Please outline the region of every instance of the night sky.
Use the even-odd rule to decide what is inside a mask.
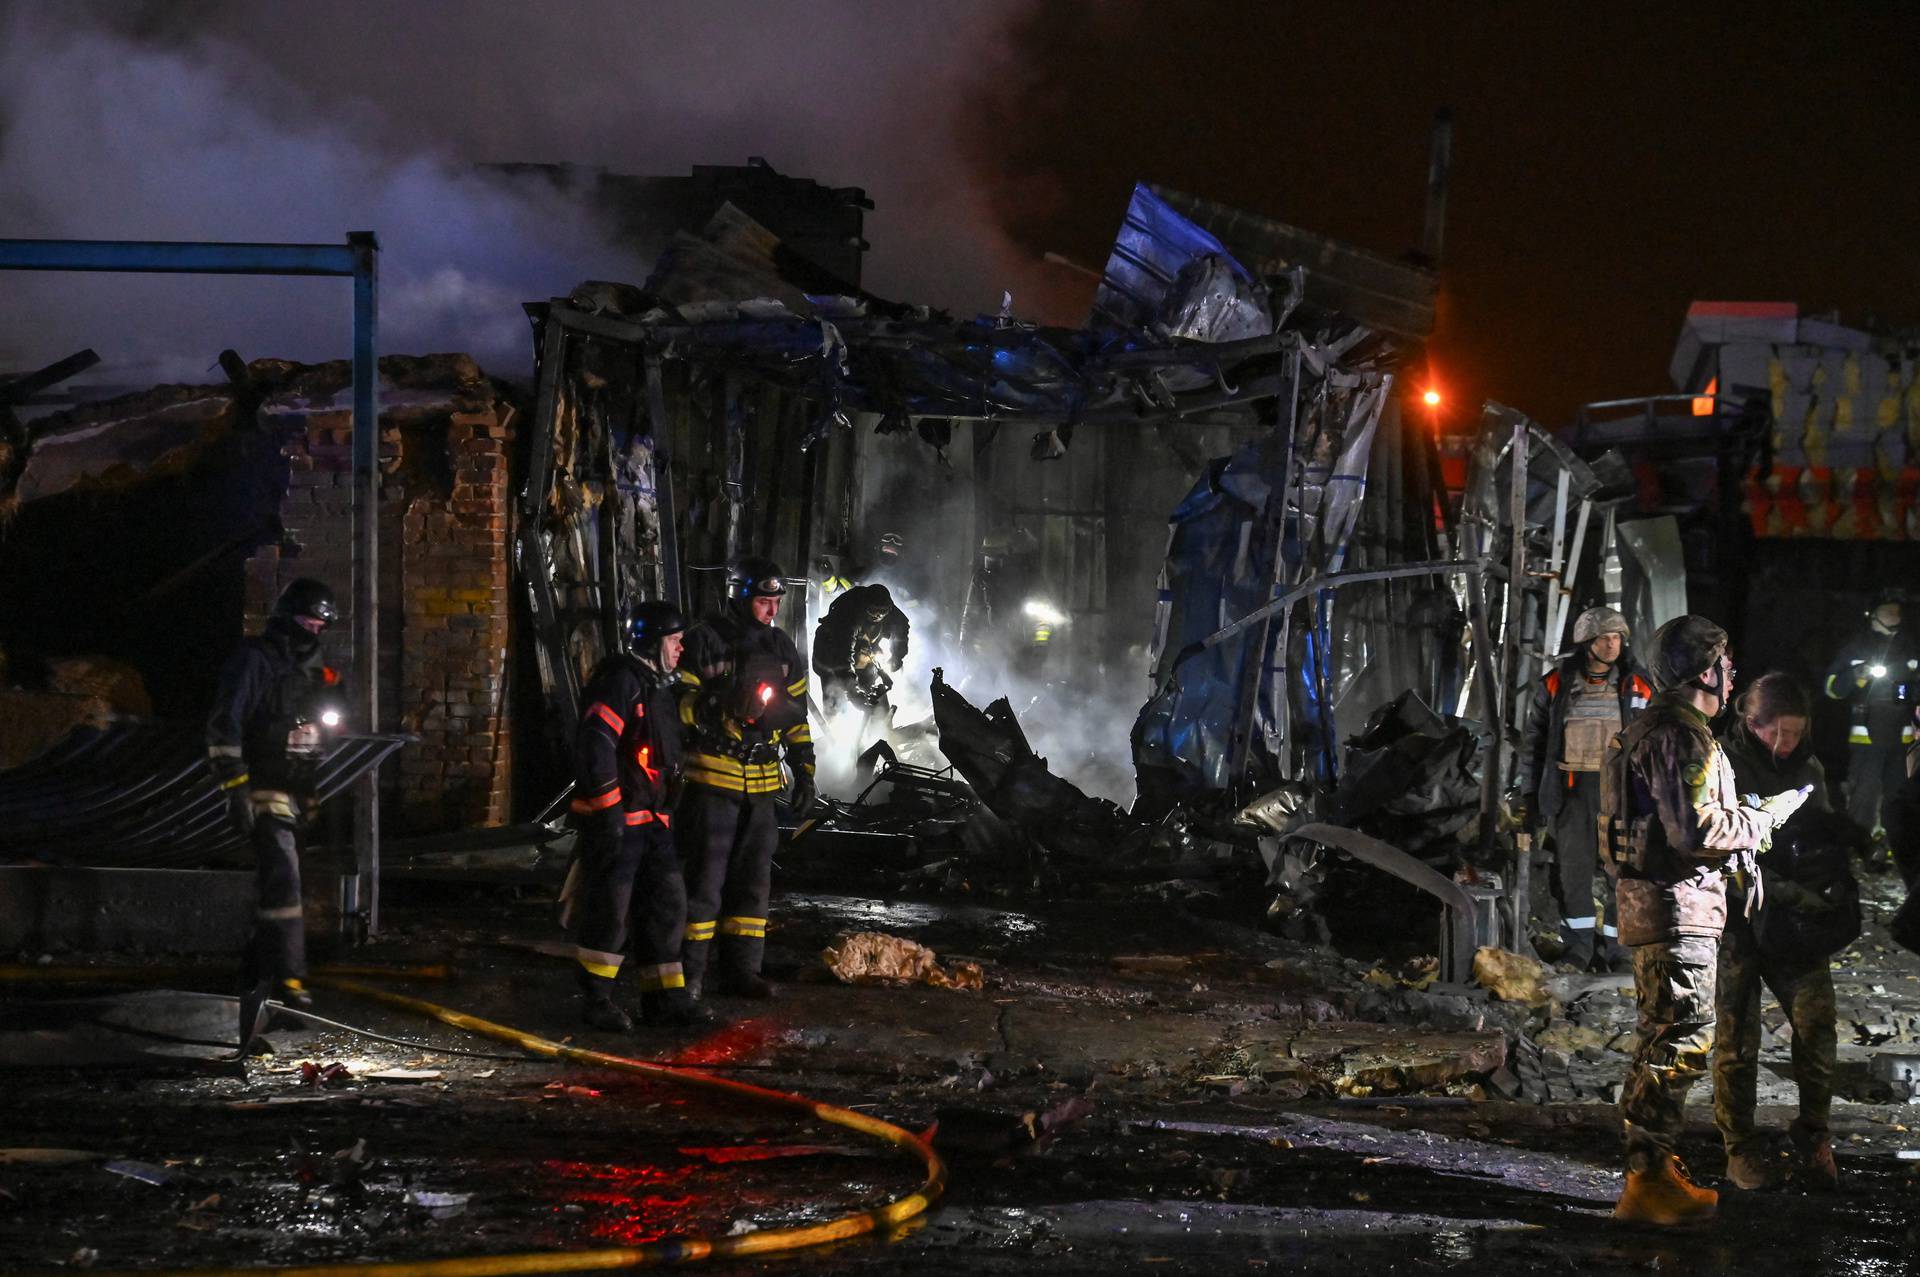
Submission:
[[[1098,266],[1134,179],[1158,181],[1393,255],[1418,243],[1431,116],[1439,104],[1453,107],[1456,130],[1435,370],[1453,406],[1495,397],[1556,425],[1583,401],[1670,391],[1665,369],[1686,305],[1695,298],[1788,300],[1859,323],[1920,324],[1920,5],[1161,5],[1130,3],[1047,3],[1015,25],[1016,72],[984,85],[967,110],[969,151],[1018,245]]]
[[[644,278],[658,246],[617,243],[582,213],[484,186],[474,165],[494,160],[567,161],[632,173],[670,173],[762,155],[784,172],[870,191],[868,287],[963,313],[995,309],[1008,288],[1022,317],[1079,324],[1092,286],[1042,253],[1100,267],[1136,179],[1164,183],[1392,255],[1418,242],[1432,112],[1450,105],[1457,124],[1435,374],[1457,423],[1492,396],[1557,425],[1582,401],[1669,391],[1665,365],[1689,300],[1788,300],[1856,322],[1920,324],[1920,5],[1147,4],[1144,0],[983,0],[955,5],[885,0],[575,0],[535,7],[518,0],[330,0],[322,4],[236,0],[0,0],[0,234],[58,237],[333,241],[365,226],[383,237],[383,330],[392,350],[466,350],[503,375],[525,374],[531,353],[519,302],[565,292],[581,278]],[[312,282],[37,277],[0,289],[0,368],[37,366],[89,344],[103,353],[103,380],[203,379],[221,347],[309,360],[345,354],[339,306]]]

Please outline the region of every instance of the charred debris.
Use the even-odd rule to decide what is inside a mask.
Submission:
[[[1336,939],[1359,911],[1404,910],[1418,952],[1438,953],[1455,979],[1481,944],[1527,951],[1526,864],[1497,815],[1519,733],[1516,705],[1570,626],[1575,584],[1640,619],[1664,612],[1682,572],[1673,520],[1632,518],[1630,474],[1611,453],[1581,460],[1520,413],[1489,403],[1477,434],[1442,438],[1405,392],[1433,319],[1435,272],[1184,193],[1143,184],[1134,191],[1083,327],[1040,328],[1001,311],[968,319],[880,298],[831,272],[730,203],[673,240],[644,285],[595,282],[527,308],[536,359],[532,389],[490,380],[460,355],[382,360],[382,591],[404,609],[382,667],[381,774],[396,869],[411,855],[405,836],[552,844],[566,783],[554,744],[577,715],[579,687],[636,599],[667,597],[696,614],[719,602],[726,564],[747,552],[771,555],[807,602],[781,616],[804,653],[836,587],[882,580],[911,618],[913,657],[883,716],[821,724],[828,809],[794,833],[789,867],[856,862],[914,889],[1010,894],[1122,891],[1181,897],[1270,887],[1273,925],[1298,939]],[[184,652],[218,650],[294,565],[345,568],[343,371],[223,356],[226,386],[166,387],[29,420],[21,409],[88,364],[90,352],[0,385],[8,593],[31,604],[66,590],[83,530],[113,520],[182,531],[133,546],[99,580],[180,622],[180,650],[117,652],[110,623],[67,642],[18,616],[8,696],[47,720],[34,741],[86,734],[87,786],[135,796],[165,790],[173,808],[137,801],[143,864],[215,864],[198,764],[151,733],[114,744],[128,718],[186,718],[205,675]],[[0,803],[32,803],[6,854],[84,864],[95,828],[29,769],[0,780]],[[75,655],[129,675],[127,696],[86,698],[54,676]]]
[[[639,597],[668,597],[697,612],[718,602],[724,564],[743,552],[768,552],[806,585],[810,606],[782,619],[804,651],[828,589],[872,567],[875,540],[904,528],[907,551],[882,579],[909,598],[916,643],[936,652],[911,710],[822,745],[846,768],[826,813],[796,830],[788,864],[847,855],[904,886],[997,894],[1146,891],[1175,898],[1269,884],[1276,924],[1300,938],[1328,939],[1349,911],[1396,898],[1457,980],[1483,944],[1527,950],[1526,865],[1496,813],[1520,731],[1517,708],[1569,626],[1576,577],[1643,592],[1663,569],[1615,517],[1630,486],[1617,459],[1582,462],[1522,414],[1492,403],[1464,456],[1445,457],[1434,431],[1407,408],[1399,373],[1431,328],[1434,274],[1173,190],[1137,187],[1085,327],[1040,328],[1003,313],[966,320],[873,297],[811,265],[730,205],[669,249],[644,287],[593,282],[529,310],[540,358],[513,550],[550,730],[573,721],[582,677],[614,640],[622,606]]]

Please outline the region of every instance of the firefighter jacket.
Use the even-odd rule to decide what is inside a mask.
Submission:
[[[627,653],[607,657],[596,669],[582,693],[583,710],[571,750],[576,792],[570,808],[577,816],[590,817],[603,812],[621,816],[626,826],[669,822],[683,762],[677,694],[681,683],[675,674],[663,672]]]
[[[329,708],[344,712],[344,696],[337,673],[322,663],[320,640],[289,619],[274,616],[259,635],[244,638],[223,667],[205,729],[212,769],[223,789],[246,787],[296,799],[312,797],[324,753],[321,715]],[[295,813],[283,799],[277,813],[291,819]]]
[[[1651,700],[1654,690],[1626,649],[1598,684],[1586,673],[1586,652],[1576,651],[1535,685],[1518,760],[1517,789],[1535,803],[1536,814],[1545,827],[1552,828],[1577,771],[1598,771],[1608,744]]]
[[[1738,853],[1757,849],[1774,827],[1769,816],[1740,805],[1731,762],[1711,733],[1709,719],[1675,690],[1659,694],[1611,746],[1603,779],[1602,819],[1616,822],[1606,844],[1615,851],[1619,879],[1616,887],[1621,943],[1632,946],[1691,937],[1719,937],[1726,918],[1726,861]]]
[[[1885,635],[1871,629],[1845,646],[1831,665],[1824,689],[1830,698],[1847,702],[1850,710],[1849,743],[1857,745],[1910,745],[1915,742],[1914,705],[1920,698],[1920,643],[1903,631]]]
[[[857,586],[839,595],[816,628],[811,656],[814,672],[824,679],[856,677],[869,663],[881,663],[894,672],[902,667],[908,648],[910,625],[904,613],[896,606],[889,605],[888,613],[878,621],[871,620],[873,586]]]
[[[679,718],[687,734],[685,781],[729,793],[772,796],[783,788],[781,754],[810,774],[814,768],[814,752],[807,720],[808,674],[794,643],[782,630],[756,621],[739,605],[731,605],[688,631],[682,658]]]

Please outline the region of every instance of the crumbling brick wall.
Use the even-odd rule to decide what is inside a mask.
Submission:
[[[387,824],[397,832],[435,832],[508,820],[512,763],[507,699],[509,462],[514,408],[465,356],[383,359],[380,458],[380,691],[382,730],[405,730],[421,737],[382,772]],[[343,604],[343,621],[329,637],[330,657],[344,667],[351,637],[352,491],[351,408],[344,365],[321,365],[301,372],[260,404],[261,422],[281,431],[289,481],[281,507],[282,541],[257,552],[247,563],[249,625],[260,624],[281,588],[298,576],[316,576],[333,585]]]

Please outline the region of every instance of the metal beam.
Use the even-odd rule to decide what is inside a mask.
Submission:
[[[1497,943],[1497,937],[1483,937],[1477,933],[1473,897],[1450,878],[1396,847],[1353,829],[1322,823],[1311,823],[1288,831],[1285,837],[1306,840],[1344,852],[1436,898],[1444,906],[1441,953],[1446,981],[1460,983],[1471,981],[1474,954],[1481,943]]]
[[[0,240],[0,269],[53,271],[283,275],[353,277],[359,269],[359,256],[349,237],[349,244],[272,244],[162,241]]]

